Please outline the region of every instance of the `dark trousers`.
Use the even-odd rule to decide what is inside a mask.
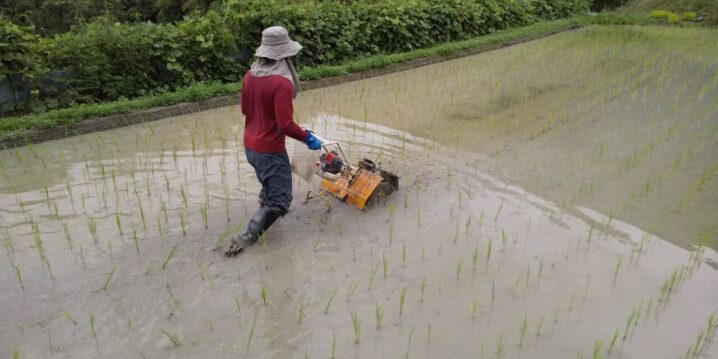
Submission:
[[[249,149],[245,149],[246,158],[255,170],[256,176],[262,186],[259,196],[260,201],[265,205],[271,207],[281,215],[285,215],[288,211],[292,200],[292,172],[290,162],[287,153],[274,153],[270,154],[255,152]]]

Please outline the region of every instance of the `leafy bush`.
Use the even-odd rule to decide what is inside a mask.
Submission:
[[[668,22],[671,24],[678,24],[681,20],[680,16],[678,14],[674,13],[671,12],[668,16]]]
[[[23,95],[27,82],[23,79],[33,79],[45,70],[38,52],[39,38],[32,31],[33,27],[17,26],[0,15],[0,81],[6,81],[11,95],[11,100],[3,104],[0,113],[14,113],[25,112],[32,106],[33,96]],[[33,95],[37,92],[32,90]]]
[[[673,25],[678,24],[683,20],[690,18],[690,15],[686,17],[686,14],[682,17],[678,14],[674,12],[665,10],[655,10],[650,13],[652,18],[663,20],[667,20],[668,23]],[[692,20],[687,21],[695,21],[695,13],[692,13],[693,17]]]
[[[590,1],[554,0],[537,0],[533,2],[534,9],[533,13],[543,19],[556,19],[587,11],[592,2]]]
[[[281,25],[287,28],[294,38],[304,46],[298,61],[305,65],[312,65],[341,62],[346,60],[378,53],[392,53],[420,48],[441,42],[464,39],[489,33],[504,28],[528,24],[538,20],[555,19],[588,9],[589,0],[404,0],[358,1],[343,5],[337,2],[294,2],[281,0],[251,1],[247,6],[229,14],[229,27],[238,35],[237,44],[247,52],[253,51],[261,38],[261,31],[268,26]]]
[[[168,90],[181,86],[183,77],[182,66],[177,62],[183,54],[178,43],[179,32],[175,26],[144,23],[133,25],[114,23],[107,19],[103,18],[86,25],[77,27],[72,31],[55,37],[47,42],[45,49],[50,66],[68,71],[74,79],[69,85],[80,95],[94,100],[115,99],[121,97],[131,97],[145,94],[149,91]]]
[[[696,12],[684,12],[683,15],[683,20],[686,21],[696,21],[697,16]]]
[[[178,63],[181,68],[184,78],[190,82],[205,81],[213,80],[227,82],[233,82],[239,80],[242,74],[242,66],[235,60],[238,55],[235,45],[235,38],[222,17],[217,12],[210,12],[204,16],[189,16],[176,25],[179,31],[178,43],[182,56],[178,58]]]
[[[600,11],[608,9],[614,9],[624,5],[629,1],[627,0],[593,0],[591,7],[594,10]]]
[[[653,10],[655,11],[651,11],[651,17],[658,19],[668,19],[673,12],[665,10]]]

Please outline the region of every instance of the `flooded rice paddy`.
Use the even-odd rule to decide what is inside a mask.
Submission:
[[[0,356],[39,358],[147,357],[387,358],[406,357],[600,358],[718,357],[718,348],[712,343],[718,322],[718,259],[714,238],[718,229],[718,47],[715,30],[590,27],[517,46],[395,74],[302,93],[295,104],[297,121],[326,137],[341,141],[352,160],[369,157],[401,176],[401,188],[384,203],[364,211],[337,202],[318,199],[303,203],[307,192],[320,186],[296,178],[292,211],[269,231],[267,240],[228,260],[218,250],[257,209],[258,185],[241,146],[243,117],[235,106],[1,152],[0,225],[5,254],[0,267]]]

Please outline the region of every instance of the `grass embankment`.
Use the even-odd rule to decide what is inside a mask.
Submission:
[[[197,102],[220,96],[236,94],[241,90],[241,83],[232,83],[226,84],[213,83],[195,85],[174,92],[128,100],[123,100],[101,103],[80,105],[70,108],[23,116],[5,118],[0,121],[0,141],[10,143],[14,140],[23,138],[34,143],[34,138],[28,138],[28,130],[39,130],[63,126],[68,129],[67,133],[73,133],[73,127],[85,119],[95,118],[112,115],[125,114],[162,106],[166,106],[187,102]],[[307,81],[377,69],[422,58],[437,56],[448,56],[472,49],[490,48],[537,38],[579,23],[579,18],[568,18],[559,20],[534,24],[529,26],[498,31],[488,35],[461,41],[445,43],[432,47],[394,54],[384,54],[362,58],[339,65],[325,65],[300,69],[300,79]],[[40,140],[47,140],[46,136]]]

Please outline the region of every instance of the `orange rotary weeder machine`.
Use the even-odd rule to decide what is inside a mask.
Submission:
[[[398,189],[399,177],[392,173],[379,168],[372,160],[365,158],[359,161],[356,166],[350,164],[338,141],[330,141],[315,135],[322,145],[322,150],[319,159],[313,163],[313,172],[322,179],[321,186],[324,191],[331,194],[340,200],[352,204],[361,210],[369,205],[382,201],[393,192]],[[310,190],[307,195],[307,201],[314,195],[324,198],[322,194]]]

